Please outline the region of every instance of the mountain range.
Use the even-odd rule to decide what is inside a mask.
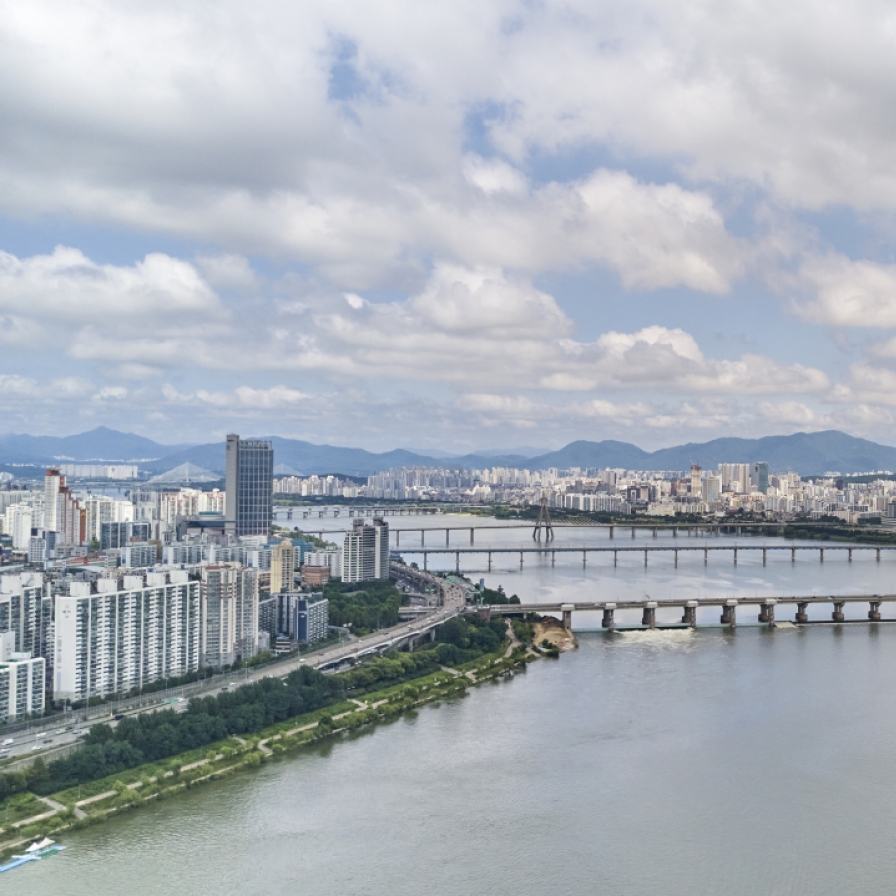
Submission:
[[[649,452],[629,443],[617,441],[575,441],[558,450],[532,456],[522,453],[499,454],[490,450],[461,456],[438,456],[402,449],[377,454],[363,449],[317,444],[272,436],[276,465],[283,465],[303,475],[333,473],[362,476],[399,466],[421,466],[481,468],[497,466],[522,467],[534,470],[577,467],[584,468],[617,467],[640,470],[685,470],[693,463],[712,469],[722,462],[743,463],[766,460],[772,472],[796,471],[806,476],[835,470],[844,473],[896,470],[896,449],[833,430],[754,439],[722,438],[703,443],[690,443]],[[101,427],[89,432],[67,437],[16,435],[0,436],[0,464],[31,464],[36,466],[75,461],[137,462],[141,470],[157,475],[187,462],[222,474],[224,469],[224,441],[203,445],[162,445],[144,437]]]

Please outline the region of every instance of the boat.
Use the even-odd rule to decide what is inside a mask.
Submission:
[[[52,840],[46,837],[42,839],[34,841],[25,851],[24,855],[13,855],[8,862],[0,866],[0,873],[11,870],[15,868],[30,862],[37,861],[65,849],[65,846],[57,844]]]

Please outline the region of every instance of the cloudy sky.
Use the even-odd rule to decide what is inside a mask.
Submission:
[[[555,447],[575,438],[619,438],[650,448],[692,440],[838,428],[894,445],[896,412],[896,13],[891,4],[675,0],[455,0],[451,3],[341,2],[129,2],[32,0],[0,6],[0,432],[67,434],[105,424],[170,442],[206,441],[234,430],[381,449]]]

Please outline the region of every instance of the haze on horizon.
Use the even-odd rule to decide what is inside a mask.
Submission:
[[[659,3],[491,1],[405,7],[385,3],[122,4],[4,3],[0,39],[0,351],[0,433],[71,434],[103,424],[168,443],[209,442],[233,430],[384,450],[403,445],[461,453],[473,448],[564,444],[575,439],[621,439],[649,450],[690,441],[833,429],[891,444],[896,400],[896,168],[893,164],[896,14],[884,4]]]

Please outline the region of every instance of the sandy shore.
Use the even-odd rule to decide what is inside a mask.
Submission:
[[[564,627],[559,619],[551,617],[544,617],[539,621],[532,623],[535,633],[533,643],[540,646],[544,639],[558,648],[561,652],[575,649],[578,645],[573,633]]]

